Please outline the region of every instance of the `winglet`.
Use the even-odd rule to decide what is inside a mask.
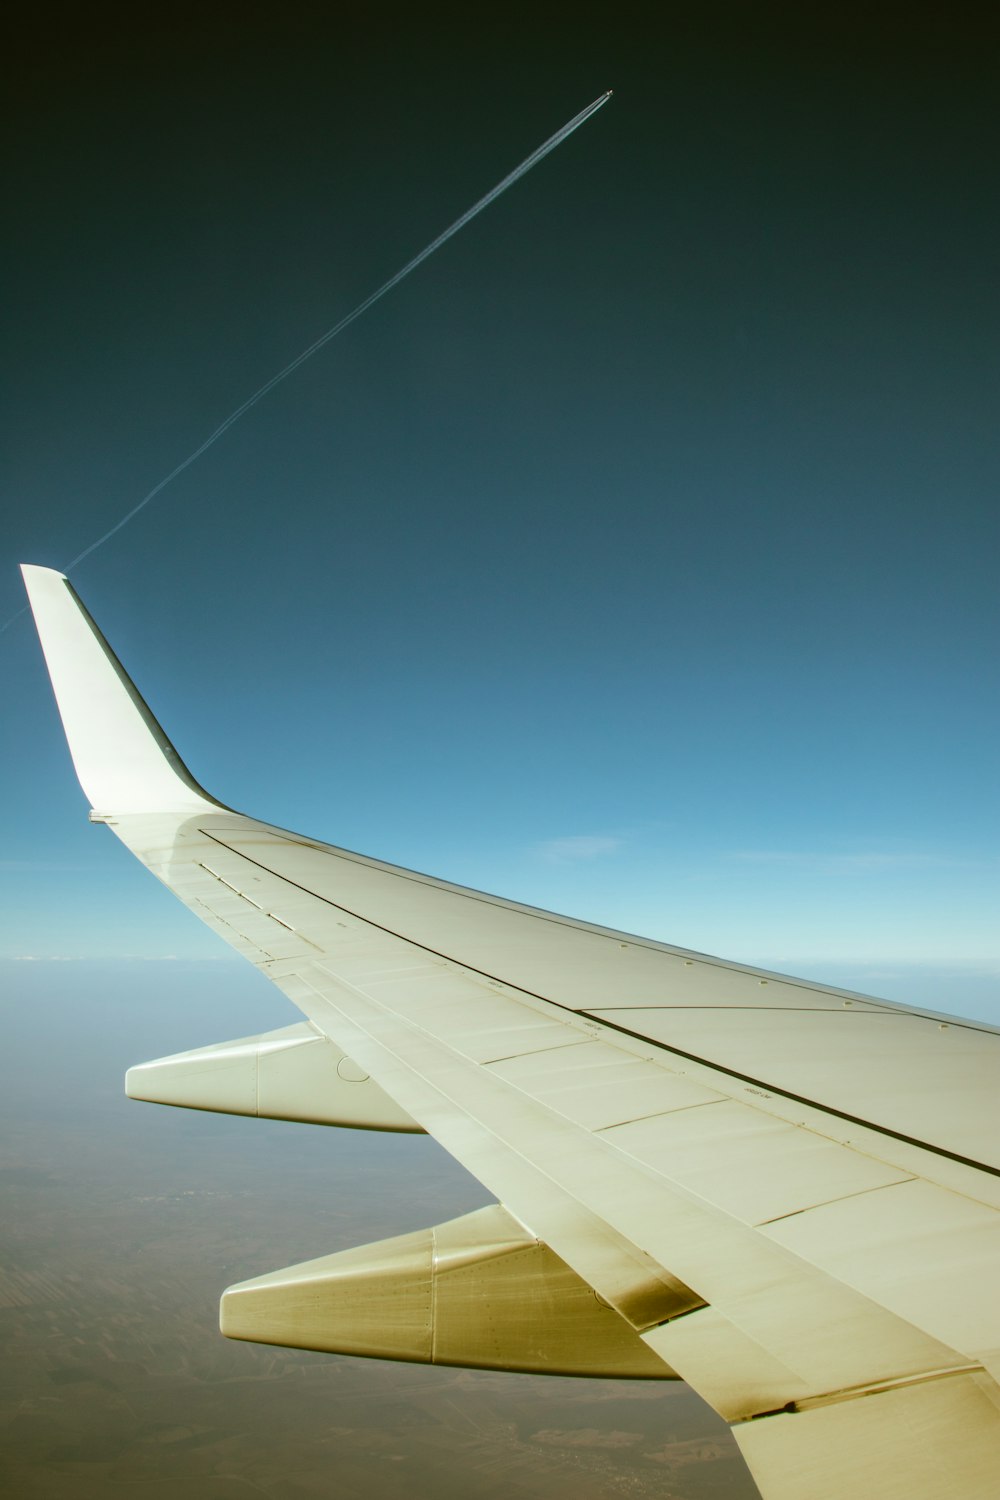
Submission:
[[[194,780],[66,578],[55,570],[22,564],[22,572],[77,776],[94,809],[105,815],[167,810],[188,811],[221,806]]]

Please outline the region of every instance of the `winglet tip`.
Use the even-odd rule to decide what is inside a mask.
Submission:
[[[63,584],[69,586],[69,581],[65,575],[58,570],[41,565],[22,562],[19,566],[30,604],[32,604],[33,591],[39,591],[49,586]]]
[[[57,570],[23,563],[22,572],[78,778],[93,807],[102,812],[136,812],[220,805],[193,779],[68,580]]]

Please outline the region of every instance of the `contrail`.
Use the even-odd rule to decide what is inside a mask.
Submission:
[[[103,545],[132,520],[175,479],[211,447],[254,406],[409,275],[473,219],[557,147],[605,104],[613,93],[609,89],[565,124],[402,268],[259,388],[229,415],[205,440],[162,479],[135,505],[110,528],[73,558],[63,571],[68,572]],[[1,634],[26,609],[21,609],[0,627]]]

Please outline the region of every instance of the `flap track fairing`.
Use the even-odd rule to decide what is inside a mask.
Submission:
[[[422,1133],[421,1126],[348,1057],[306,1022],[278,1030],[176,1054],[128,1069],[125,1091],[130,1098],[202,1110],[281,1120],[397,1132]]]
[[[223,1295],[220,1313],[221,1330],[229,1338],[321,1351],[412,1362],[498,1370],[612,1378],[678,1378],[621,1315],[499,1203],[432,1228],[295,1265],[231,1287]]]

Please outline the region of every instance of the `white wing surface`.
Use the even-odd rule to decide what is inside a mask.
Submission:
[[[267,975],[305,1015],[305,1024],[131,1070],[128,1089],[141,1097],[252,1114],[427,1131],[492,1191],[502,1208],[418,1235],[268,1275],[226,1293],[222,1321],[232,1336],[498,1367],[682,1377],[728,1420],[765,1500],[994,1500],[1000,1492],[1000,1032],[738,965],[486,896],[272,827],[224,808],[193,781],[64,577],[29,567],[24,574],[77,771],[101,820],[196,914]],[[391,1285],[398,1340],[374,1338],[359,1286],[358,1256],[369,1285]],[[473,1308],[490,1304],[490,1348]],[[530,1300],[536,1333],[521,1327]]]

